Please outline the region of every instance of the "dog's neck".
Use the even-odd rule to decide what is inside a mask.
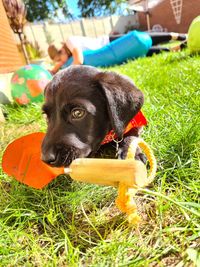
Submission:
[[[140,127],[145,126],[147,125],[147,121],[145,117],[141,111],[139,111],[130,121],[126,127],[124,131],[124,134],[128,133],[131,130],[136,127]],[[101,145],[103,145],[118,139],[117,135],[115,134],[114,130],[112,130],[108,132],[102,142]]]

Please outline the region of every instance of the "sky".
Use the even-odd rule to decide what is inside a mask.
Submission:
[[[72,13],[75,18],[77,18],[80,14],[80,13],[79,9],[77,5],[78,0],[65,0],[68,6],[70,13]]]
[[[80,14],[80,11],[77,4],[78,0],[65,0],[68,6],[70,12],[73,16],[74,18],[78,18]],[[121,4],[122,10],[126,8],[127,4]],[[97,1],[99,0],[95,0]],[[125,16],[125,13],[124,14]]]

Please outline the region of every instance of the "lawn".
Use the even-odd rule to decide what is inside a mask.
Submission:
[[[110,69],[129,76],[144,93],[145,99],[143,110],[149,122],[143,134],[143,138],[152,146],[158,162],[158,169],[156,179],[151,187],[142,191],[138,192],[137,199],[138,206],[142,221],[139,227],[128,226],[125,215],[119,212],[115,206],[116,189],[108,187],[103,187],[75,182],[63,176],[55,180],[43,190],[35,190],[19,183],[6,175],[0,170],[0,266],[96,266],[100,267],[109,266],[179,266],[197,266],[200,262],[200,205],[199,201],[200,177],[199,165],[200,153],[200,56],[191,56],[186,51],[178,53],[166,53],[149,58],[143,58]],[[40,105],[32,105],[24,108],[8,106],[3,108],[7,113],[7,122],[0,128],[0,141],[1,155],[7,144],[17,137],[36,131],[45,131],[45,122],[41,114]]]

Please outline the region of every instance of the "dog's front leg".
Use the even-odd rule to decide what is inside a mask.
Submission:
[[[131,143],[134,139],[139,138],[140,135],[142,131],[142,127],[138,127],[131,130],[128,134],[124,136],[123,140],[119,143],[119,148],[117,152],[117,155],[119,159],[125,159],[127,155],[128,149]],[[141,160],[144,164],[146,163],[147,159],[143,152],[142,151],[139,147],[137,147],[135,155],[135,159],[137,160]]]

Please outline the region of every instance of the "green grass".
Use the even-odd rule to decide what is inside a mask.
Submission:
[[[143,110],[150,123],[142,137],[153,147],[158,163],[158,172],[152,187],[138,192],[137,199],[138,206],[142,221],[139,227],[129,227],[125,216],[116,209],[114,202],[117,191],[113,188],[83,184],[61,177],[55,180],[43,190],[35,190],[27,187],[10,178],[0,170],[0,266],[117,266],[194,266],[200,263],[200,206],[199,202],[200,176],[199,168],[200,164],[200,118],[200,56],[192,57],[186,51],[179,53],[167,53],[149,58],[143,58],[110,69],[131,77],[135,83],[145,94],[145,102]],[[6,124],[0,128],[0,140],[1,154],[9,142],[18,137],[34,131],[45,131],[45,124],[38,105],[33,105],[23,108],[9,106],[4,108],[8,115]]]

